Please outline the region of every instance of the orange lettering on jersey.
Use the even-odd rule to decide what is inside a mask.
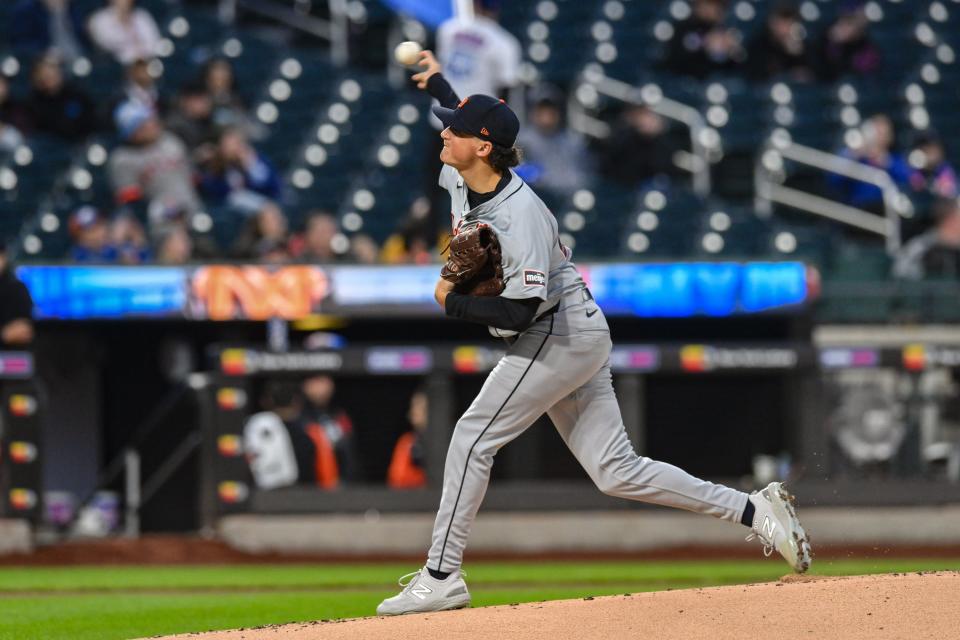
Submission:
[[[469,97],[466,97],[461,100],[458,105],[458,109],[463,107],[468,103]]]

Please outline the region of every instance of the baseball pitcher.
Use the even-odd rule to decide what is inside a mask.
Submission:
[[[810,567],[810,544],[792,506],[792,498],[777,481],[753,495],[701,480],[674,466],[636,455],[629,441],[614,393],[609,362],[612,341],[606,320],[571,260],[571,251],[559,241],[557,221],[538,196],[511,169],[518,164],[518,118],[504,101],[477,93],[461,100],[446,81],[432,52],[423,51],[419,65],[426,68],[412,78],[440,102],[432,111],[443,122],[440,185],[451,194],[453,235],[449,258],[436,285],[435,298],[448,316],[487,325],[491,334],[505,338],[510,348],[489,375],[477,397],[457,423],[446,457],[442,496],[425,567],[400,579],[403,591],[378,605],[378,615],[393,615],[468,607],[471,599],[459,567],[470,530],[485,493],[495,453],[545,413],[599,489],[609,495],[689,510],[745,525],[762,542],[767,556],[776,549],[797,573]]]

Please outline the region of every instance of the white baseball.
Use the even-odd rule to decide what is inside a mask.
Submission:
[[[404,41],[397,45],[394,51],[394,55],[397,62],[403,65],[411,66],[417,63],[419,59],[419,55],[423,48],[417,42],[411,41]]]

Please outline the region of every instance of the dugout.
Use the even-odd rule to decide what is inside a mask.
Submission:
[[[274,352],[251,345],[222,345],[212,348],[200,423],[204,425],[201,500],[204,527],[212,527],[220,516],[246,512],[270,514],[431,511],[439,496],[445,453],[454,425],[506,348],[502,342],[428,343],[413,345],[359,345],[327,350]],[[792,404],[799,396],[787,392],[809,383],[815,370],[815,353],[805,344],[660,344],[615,344],[610,360],[625,426],[638,451],[684,465],[695,473],[739,484],[751,475],[752,456],[758,453],[800,452],[802,443],[792,441],[808,413]],[[257,402],[265,380],[298,378],[319,373],[332,375],[346,391],[339,402],[356,416],[355,424],[367,460],[364,480],[331,491],[303,485],[263,491],[255,488],[242,448],[244,422],[261,408]],[[538,510],[635,508],[639,505],[600,495],[560,439],[545,416],[498,453],[486,507],[499,510]],[[402,431],[406,400],[415,388],[426,392],[430,408],[425,440],[428,485],[424,490],[399,491],[386,488],[384,478],[389,451]],[[742,402],[745,383],[758,396],[755,402]]]
[[[42,403],[37,382],[34,377],[34,359],[32,353],[24,351],[0,351],[0,448],[0,517],[23,520],[34,524],[40,522],[43,511],[42,458],[43,446],[40,426]]]

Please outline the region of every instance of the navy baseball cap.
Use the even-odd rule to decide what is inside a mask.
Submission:
[[[509,148],[515,144],[520,124],[517,116],[504,101],[483,94],[476,94],[463,99],[455,110],[439,106],[433,106],[432,111],[438,117],[445,127],[449,127],[457,131],[468,133],[483,140],[489,141],[497,145]]]

